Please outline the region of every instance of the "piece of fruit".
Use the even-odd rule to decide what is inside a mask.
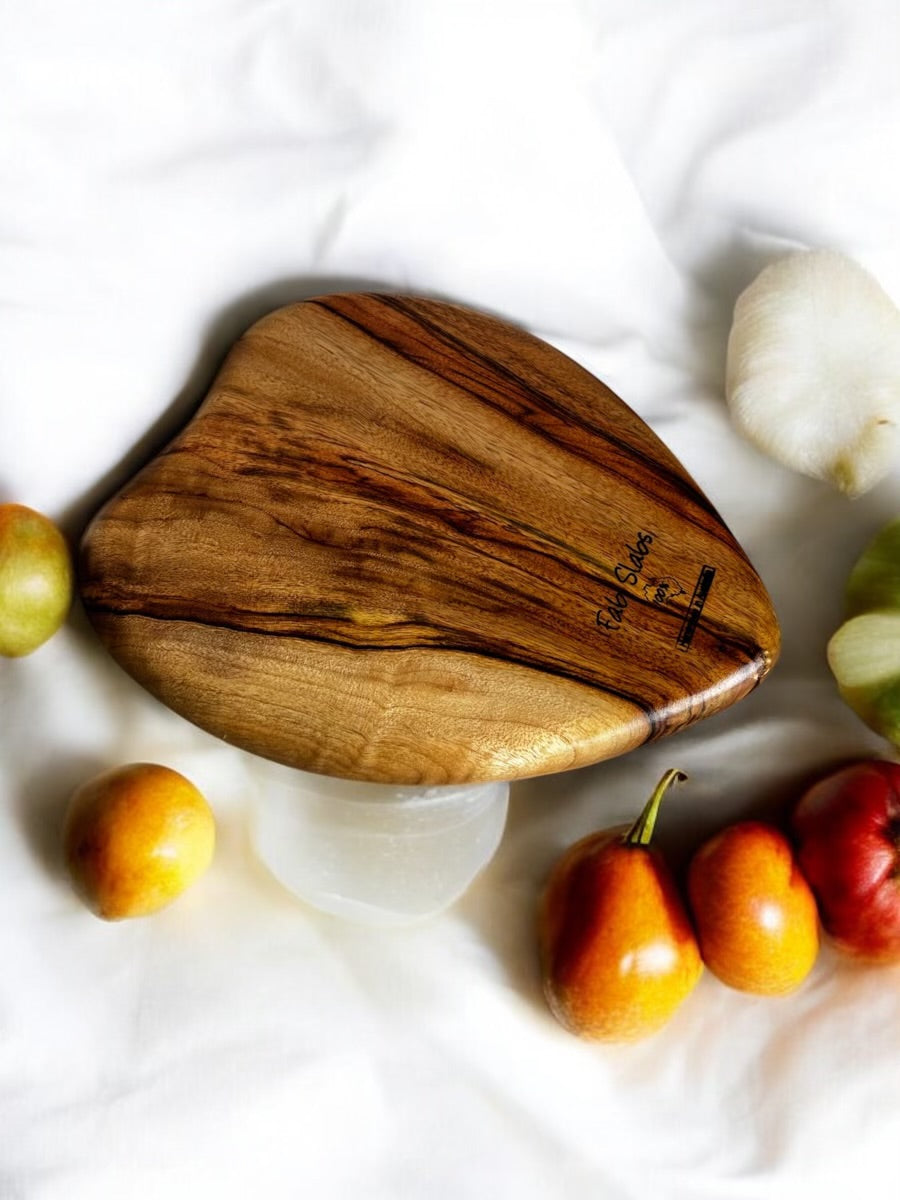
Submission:
[[[853,956],[871,962],[900,962],[900,764],[872,759],[846,767],[818,781],[804,793],[793,812],[793,826],[798,845],[798,859],[817,899],[823,926],[839,948]]]
[[[73,575],[69,550],[63,535],[47,517],[23,505],[7,503],[0,505],[0,655],[13,658],[30,654],[51,637],[64,622],[72,602]]]
[[[149,915],[169,904],[202,875],[212,860],[215,841],[215,820],[207,801],[192,783],[176,771],[157,764],[137,763],[109,770],[83,784],[71,796],[64,829],[65,860],[75,889],[98,916],[110,920]]]
[[[696,940],[674,881],[660,853],[649,845],[662,796],[681,772],[669,771],[661,780],[640,817],[629,830],[614,829],[597,832],[574,844],[554,866],[542,895],[539,909],[538,930],[545,994],[552,1012],[564,1027],[583,1038],[602,1041],[634,1041],[653,1034],[664,1026],[695,986],[703,969]]]
[[[895,519],[882,528],[861,554],[849,575],[846,587],[845,621],[831,637],[827,650],[828,663],[837,682],[841,696],[865,723],[896,746],[900,746],[900,519]]]
[[[703,961],[722,982],[739,990],[764,995],[785,995],[797,989],[811,971],[819,950],[818,919],[814,896],[800,869],[789,840],[778,828],[760,821],[748,820],[726,827],[703,844],[692,858],[688,872],[688,892]]]

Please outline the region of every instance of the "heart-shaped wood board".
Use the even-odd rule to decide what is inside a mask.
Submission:
[[[724,708],[753,689],[777,656],[779,634],[771,603],[754,569],[699,487],[649,428],[606,386],[549,345],[497,319],[450,304],[392,295],[350,294],[318,298],[278,310],[256,323],[231,349],[207,397],[183,431],[100,511],[83,537],[79,581],[84,605],[101,639],[124,668],[172,709],[222,739],[270,759],[323,774],[382,782],[430,784],[528,777],[609,758]]]

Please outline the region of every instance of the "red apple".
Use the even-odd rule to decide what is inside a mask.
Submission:
[[[860,959],[876,962],[900,962],[900,764],[871,759],[842,769],[817,782],[801,798],[792,816],[800,865],[817,899],[823,926],[840,949]]]

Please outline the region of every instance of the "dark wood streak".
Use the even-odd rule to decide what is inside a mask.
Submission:
[[[279,637],[310,641],[356,651],[371,653],[430,650],[436,647],[459,654],[471,654],[500,663],[517,662],[524,666],[531,666],[531,660],[511,647],[500,653],[489,646],[475,643],[456,643],[453,639],[454,630],[446,630],[447,638],[430,641],[393,643],[382,641],[373,643],[349,637],[327,636],[321,632],[312,634],[305,632],[295,613],[245,614],[256,617],[263,616],[274,621],[284,618],[287,624],[283,627],[245,620],[244,614],[234,613],[223,614],[214,621],[208,612],[192,613],[187,605],[174,614],[121,605],[97,604],[93,605],[94,613],[112,617],[132,616],[149,620],[183,623],[266,637]],[[643,711],[648,721],[653,722],[657,713],[642,697],[607,686],[606,692]],[[583,684],[583,679],[561,667],[547,665],[546,671],[563,679]],[[343,621],[352,629],[354,622],[350,616]],[[339,623],[341,619],[331,615],[330,621]]]
[[[557,403],[546,393],[540,392],[504,365],[425,317],[400,297],[374,293],[368,297],[401,314],[411,322],[431,334],[434,340],[450,349],[452,361],[457,361],[456,355],[485,364],[492,373],[520,390],[532,400],[535,411],[549,411],[558,417],[562,426],[577,424],[591,437],[601,438],[627,456],[639,462],[643,469],[662,481],[664,486],[657,498],[682,519],[692,519],[675,503],[674,494],[684,497],[713,519],[712,526],[702,525],[716,536],[732,540],[717,511],[694,482],[681,468],[671,469],[624,439],[616,437],[610,429],[588,421],[580,414],[573,414]],[[439,373],[431,355],[411,353],[406,345],[376,333],[371,326],[349,316],[342,303],[346,298],[338,296],[311,301],[354,326],[389,350],[427,370]],[[757,649],[752,640],[737,639],[724,627],[717,628],[707,621],[706,625],[731,647],[752,657]],[[495,403],[493,396],[482,387],[471,386],[476,382],[460,371],[451,375],[455,382],[465,380],[467,390],[477,399],[486,403]],[[582,555],[581,559],[598,569],[597,582],[602,585],[613,581],[609,566]],[[537,535],[570,554],[579,553],[560,539],[553,539],[545,532],[522,524],[528,533]],[[651,603],[638,594],[632,602],[650,607]],[[496,407],[509,414],[509,406],[502,403],[503,392]],[[631,480],[631,475],[624,471],[613,471],[624,480]],[[544,437],[551,437],[549,431],[531,426]]]
[[[448,505],[448,497],[431,488],[426,488],[421,481],[405,480],[402,474],[382,466],[375,480],[393,481],[394,487],[378,487],[367,494],[385,509],[391,504],[406,515],[418,513],[438,516],[455,533],[472,536],[471,520],[482,521],[493,514],[498,524],[484,537],[488,546],[506,547],[518,554],[527,553],[531,561],[536,555],[557,566],[562,564],[578,571],[579,588],[570,592],[573,600],[584,592],[584,580],[592,580],[598,589],[618,586],[609,564],[581,551],[567,542],[523,521],[501,521],[501,514],[484,507],[459,508],[456,515]],[[752,659],[758,650],[753,640],[738,638],[729,627],[707,619],[704,626],[726,646]],[[356,463],[344,459],[341,464],[348,474],[347,484],[357,488],[367,476],[356,468],[372,472],[373,464]],[[321,481],[323,476],[316,474],[321,464],[311,455],[293,457],[293,465]],[[267,479],[276,465],[272,454],[259,453],[260,465],[254,472]],[[499,565],[515,568],[514,558],[491,553],[487,547],[480,547],[478,553]],[[279,520],[265,509],[256,509],[299,538],[305,537],[304,532]],[[671,619],[674,636],[682,619],[681,613],[663,609],[661,620]],[[638,592],[631,597],[632,604],[653,612],[653,603]],[[523,586],[520,594],[531,603],[541,603]],[[194,499],[213,501],[212,494],[193,492]],[[237,468],[237,474],[248,474],[247,468]],[[430,560],[427,555],[418,554],[423,563]],[[236,500],[232,503],[247,506],[246,500]],[[225,497],[216,499],[218,503],[231,502]],[[407,489],[401,493],[398,485],[406,483]],[[413,499],[412,488],[420,495]],[[517,590],[506,584],[512,594]],[[510,534],[520,534],[518,541]]]
[[[583,591],[583,578],[593,579],[598,588],[616,586],[611,564],[581,550],[567,541],[524,521],[505,518],[500,510],[472,503],[463,508],[464,500],[457,494],[452,496],[385,466],[345,459],[341,460],[339,469],[346,472],[345,484],[359,490],[371,475],[374,485],[365,494],[385,509],[392,506],[405,515],[417,513],[438,518],[455,533],[473,534],[472,521],[493,520],[493,527],[486,537],[491,544],[542,557],[555,564],[563,563],[578,571]],[[259,461],[257,468],[235,467],[233,473],[268,478],[284,460],[266,452],[252,452]],[[292,456],[292,466],[325,483],[320,463],[312,453]],[[210,448],[192,444],[188,452],[175,446],[167,450],[169,454],[190,452],[194,457],[206,450],[208,463],[213,468],[216,464],[214,456],[207,454]],[[258,510],[299,538],[302,532],[260,508]],[[212,493],[193,491],[193,497],[202,501],[213,501]],[[216,497],[216,501],[247,506],[247,500]],[[339,478],[333,466],[328,471],[327,482],[333,483]],[[501,556],[488,555],[499,563],[514,564]],[[634,596],[634,602],[646,606],[651,603],[640,596]],[[181,494],[157,488],[157,494]],[[509,534],[520,534],[518,541]]]
[[[321,304],[324,308],[368,336],[374,341],[407,361],[435,374],[442,375],[429,358],[418,356],[400,348],[395,342],[375,335],[367,325],[352,319],[346,312],[327,304]],[[507,406],[494,400],[495,388],[488,391],[483,387],[472,386],[474,381],[463,372],[457,371],[450,377],[474,398],[490,405],[506,416],[518,419],[518,415]],[[613,446],[627,454],[632,449],[605,430],[593,430],[589,423],[582,420],[581,424],[587,432],[593,432]],[[539,426],[527,423],[531,431],[573,451],[581,456],[586,457],[580,445],[576,442],[569,446]],[[445,338],[447,345],[461,350],[471,355],[472,351],[469,345],[456,339]],[[531,409],[531,414],[542,411],[555,414],[555,406],[549,400],[542,406]],[[628,472],[608,465],[608,470],[624,481],[631,479]],[[521,377],[510,372],[508,380],[515,385],[521,387]],[[492,367],[493,361],[483,355],[478,355],[479,360]],[[684,483],[679,480],[677,484],[673,482],[672,486],[682,491]],[[407,311],[399,307],[400,312]]]
[[[361,295],[320,299],[269,314],[234,345],[205,401],[184,430],[99,513],[83,539],[79,582],[87,614],[118,661],[165,703],[229,742],[306,769],[389,782],[437,782],[526,776],[596,761],[673,731],[740,698],[764,676],[778,652],[777,624],[759,579],[709,502],[663,444],[611,391],[553,348],[492,318],[428,300]],[[705,563],[717,571],[688,653],[676,647],[695,578]],[[635,584],[623,584],[615,573],[641,530],[648,534]],[[682,593],[662,606],[650,600],[654,578],[679,579]],[[607,627],[595,619],[611,603],[622,611]]]
[[[592,579],[598,588],[614,586],[615,582],[610,565],[580,550],[569,543],[525,522],[504,520],[500,512],[471,504],[463,510],[459,497],[453,498],[458,507],[455,514],[449,503],[451,498],[423,485],[420,481],[407,480],[408,488],[402,493],[395,487],[376,487],[365,494],[385,509],[392,506],[405,516],[416,513],[435,517],[447,525],[451,534],[463,534],[469,537],[476,532],[473,523],[492,519],[491,531],[483,536],[488,546],[504,546],[519,554],[527,551],[529,558],[540,557],[555,565],[563,565],[578,573],[580,587],[573,597],[582,594],[584,578]],[[307,472],[311,478],[324,482],[316,459],[312,456],[294,457],[292,465]],[[202,502],[228,503],[248,507],[246,500],[215,497],[210,491],[201,492],[194,490],[191,497]],[[347,471],[346,484],[359,490],[367,475],[355,469],[356,464],[344,460],[342,465]],[[261,508],[255,509],[298,538],[305,538],[307,534]],[[518,570],[514,558],[491,553],[487,547],[480,547],[479,552],[498,564]],[[254,473],[266,479],[276,465],[272,455],[260,454],[261,464]],[[379,477],[399,483],[404,482],[402,475],[382,466]],[[186,495],[170,489],[156,488],[156,495]],[[534,596],[523,589],[522,595],[534,601]],[[330,470],[327,482],[334,483],[335,475]],[[249,472],[239,466],[235,473],[243,475]],[[643,597],[635,597],[635,603],[647,604]],[[371,471],[373,464],[357,464]],[[413,487],[419,495],[415,501],[412,494]],[[419,554],[423,561],[429,561],[429,556]],[[191,453],[197,454],[197,447],[191,447]]]
[[[713,531],[721,519],[717,511],[694,482],[682,469],[674,470],[614,433],[611,429],[588,420],[580,413],[574,413],[547,393],[538,390],[503,364],[427,319],[398,297],[374,294],[373,298],[433,335],[434,341],[448,348],[452,362],[458,358],[482,364],[508,387],[496,386],[487,392],[482,376],[468,376],[461,368],[447,375],[478,399],[517,419],[518,415],[502,400],[515,390],[532,400],[532,413],[545,412],[558,419],[561,431],[579,426],[590,438],[601,438],[627,458],[640,463],[641,467],[664,485],[659,498],[665,502],[667,491],[677,493],[713,519]],[[406,345],[379,335],[369,326],[351,317],[341,305],[341,297],[311,301],[351,324],[389,350],[425,369],[442,374],[431,355],[411,353]],[[586,454],[578,443],[565,441],[566,447],[593,460],[596,456],[596,446]],[[528,425],[532,430],[549,438],[551,434],[540,426]],[[631,478],[626,471],[615,471],[624,480]]]

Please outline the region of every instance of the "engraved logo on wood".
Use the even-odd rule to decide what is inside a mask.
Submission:
[[[704,565],[701,569],[684,619],[678,635],[677,643],[679,650],[687,650],[690,646],[717,570],[709,565]]]

